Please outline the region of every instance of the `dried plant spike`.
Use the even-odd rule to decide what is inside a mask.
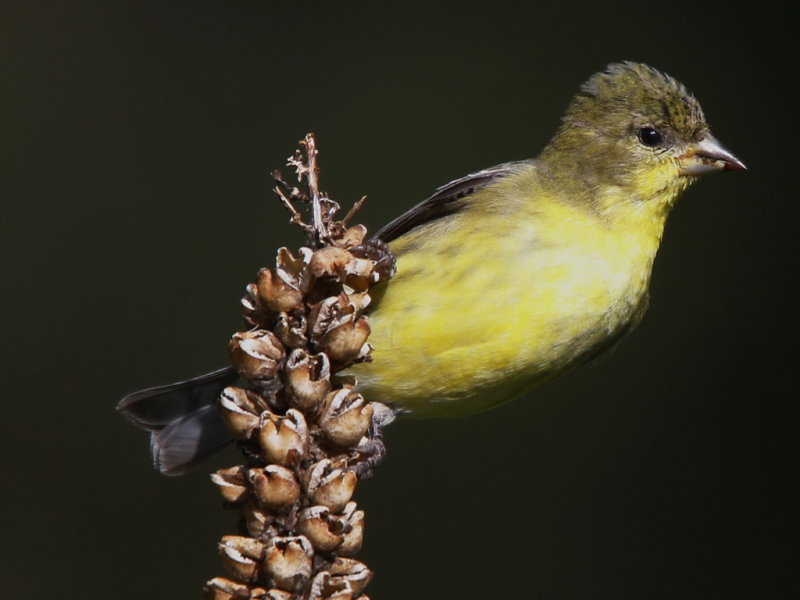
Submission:
[[[298,175],[299,184],[293,187],[278,173],[273,174],[276,193],[307,236],[306,244],[294,252],[286,248],[278,249],[274,266],[261,269],[241,300],[244,317],[253,328],[233,335],[230,341],[231,362],[244,384],[225,388],[219,398],[220,412],[244,455],[243,464],[216,471],[211,477],[227,507],[238,511],[243,535],[223,537],[219,551],[230,577],[212,579],[205,585],[206,597],[217,600],[368,600],[360,595],[373,574],[364,564],[350,558],[363,543],[365,515],[352,500],[359,478],[367,476],[383,454],[379,428],[390,420],[388,408],[368,401],[354,389],[355,379],[339,373],[355,362],[370,359],[369,322],[363,313],[370,303],[370,287],[394,274],[394,258],[386,245],[369,239],[364,225],[346,225],[365,199],[359,200],[341,221],[334,220],[339,205],[319,190],[316,141],[310,133],[289,161]]]

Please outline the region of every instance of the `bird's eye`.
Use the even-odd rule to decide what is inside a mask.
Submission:
[[[638,133],[638,139],[645,147],[655,147],[661,144],[663,140],[662,135],[655,129],[651,127],[642,127]]]

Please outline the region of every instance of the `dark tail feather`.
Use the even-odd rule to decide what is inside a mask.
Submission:
[[[237,374],[230,366],[189,380],[136,392],[123,398],[116,408],[138,426],[151,432],[151,449],[154,465],[164,475],[178,475],[184,473],[200,461],[220,449],[232,440],[219,414],[217,400],[222,390],[237,379]]]

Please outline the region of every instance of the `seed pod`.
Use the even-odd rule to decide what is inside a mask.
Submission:
[[[345,387],[328,394],[324,403],[319,420],[319,426],[330,441],[341,447],[348,447],[357,443],[368,430],[374,410],[370,404],[365,402],[364,398],[359,394]]]
[[[348,228],[344,231],[340,237],[335,240],[337,246],[347,249],[360,245],[363,241],[367,232],[367,228],[363,225],[359,224]]]
[[[302,247],[299,250],[299,256],[295,258],[292,254],[286,247],[281,247],[278,251],[276,261],[276,274],[282,280],[290,284],[304,293],[308,291],[312,278],[307,266],[314,252],[310,248]]]
[[[308,472],[307,490],[313,502],[328,507],[331,511],[338,513],[342,511],[354,493],[358,478],[356,474],[352,471],[334,467],[332,462],[328,459],[323,459],[311,467]]]
[[[323,353],[311,355],[299,349],[292,352],[286,362],[286,387],[292,404],[303,409],[310,409],[316,407],[323,401],[331,386],[330,381],[330,362],[327,356]]]
[[[239,504],[245,501],[248,495],[248,491],[246,473],[244,467],[240,466],[234,466],[234,467],[218,470],[210,476],[213,483],[218,486],[220,492],[225,502],[233,504]]]
[[[344,279],[343,283],[356,292],[362,292],[366,291],[377,277],[373,277],[373,261],[366,259],[353,257],[344,267]]]
[[[262,268],[258,273],[256,286],[259,299],[262,305],[274,312],[285,312],[302,307],[303,302],[303,294],[297,287],[281,278],[278,274],[266,268]]]
[[[247,533],[254,538],[264,539],[275,534],[274,529],[275,517],[272,512],[257,505],[256,502],[246,502],[242,508],[242,515]]]
[[[282,344],[275,334],[270,331],[259,329],[243,332],[238,332],[231,337],[230,348],[231,360],[238,373],[246,379],[255,380],[267,379],[275,376],[285,354]]]
[[[236,536],[224,536],[219,545],[219,551],[224,565],[234,577],[242,581],[251,583],[258,580],[261,563],[263,559],[265,549],[264,544],[248,537]]]
[[[373,574],[364,563],[351,558],[336,558],[330,567],[329,571],[334,579],[339,578],[346,580],[355,594],[359,594],[372,578]]]
[[[249,440],[258,428],[262,409],[261,403],[258,396],[251,391],[236,387],[229,386],[222,391],[219,401],[223,420],[234,438],[241,441]]]
[[[338,320],[321,336],[317,343],[318,347],[329,355],[332,360],[339,363],[346,364],[360,357],[371,330],[367,318],[363,316],[356,318],[354,312]]]
[[[337,548],[337,552],[342,556],[351,556],[359,551],[363,543],[364,525],[364,511],[358,510],[355,502],[349,502],[340,518],[343,526],[343,537],[341,545]]]
[[[285,512],[299,499],[301,491],[300,486],[291,470],[277,465],[267,465],[264,469],[255,468],[248,470],[248,478],[252,486],[254,494],[261,504],[277,512]]]
[[[308,265],[308,270],[315,278],[332,277],[340,281],[344,280],[346,265],[354,258],[347,250],[333,246],[326,246],[314,252]]]
[[[313,506],[302,511],[299,516],[298,525],[299,531],[309,539],[315,550],[322,552],[328,552],[337,548],[343,541],[343,523],[336,516],[332,515],[327,507],[321,506]]]
[[[206,600],[244,600],[246,599],[271,600],[267,595],[269,591],[259,587],[250,587],[249,585],[229,579],[220,577],[216,577],[205,584],[204,591]],[[290,596],[284,597],[274,597],[274,600],[289,600]]]
[[[294,409],[289,409],[284,417],[268,412],[262,413],[262,418],[258,436],[259,442],[265,462],[286,466],[292,466],[297,465],[304,455],[308,442],[308,431],[305,418],[302,413]]]
[[[289,536],[285,537],[276,537],[270,540],[266,552],[264,562],[265,569],[275,586],[284,590],[296,592],[301,590],[310,576],[314,554],[313,548],[305,536]]]
[[[274,331],[284,346],[291,348],[301,348],[306,346],[308,342],[308,338],[306,334],[307,325],[305,316],[301,314],[294,314],[290,316],[288,313],[280,313],[276,324],[274,328]]]
[[[240,301],[245,319],[251,326],[263,328],[269,328],[272,321],[272,315],[268,314],[258,298],[258,291],[255,283],[251,283],[246,286],[245,294]]]

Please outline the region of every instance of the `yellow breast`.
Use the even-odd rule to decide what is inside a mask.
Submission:
[[[375,295],[375,308],[370,315],[374,362],[355,366],[349,371],[358,378],[361,390],[371,399],[398,405],[414,416],[449,416],[472,413],[509,400],[542,383],[615,341],[636,318],[646,296],[652,264],[665,220],[658,211],[637,205],[613,215],[601,215],[590,208],[552,199],[511,179],[474,194],[466,210],[413,230],[390,244],[398,259],[398,275]]]

